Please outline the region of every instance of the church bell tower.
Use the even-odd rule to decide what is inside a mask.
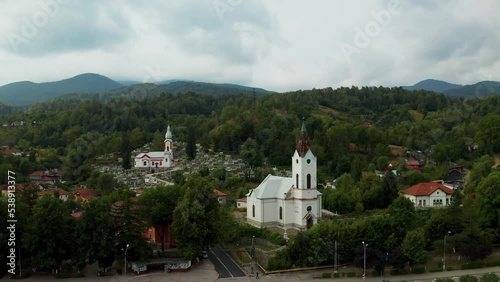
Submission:
[[[298,141],[297,143],[295,152],[292,158],[292,176],[294,181],[293,184],[295,188],[300,190],[317,189],[317,159],[311,150],[311,143],[309,138],[304,119],[303,121]]]

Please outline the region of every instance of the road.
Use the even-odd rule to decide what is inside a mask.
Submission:
[[[245,273],[218,245],[211,247],[209,254],[209,259],[213,264],[215,266],[215,270],[219,273],[219,278],[229,278],[246,277]]]

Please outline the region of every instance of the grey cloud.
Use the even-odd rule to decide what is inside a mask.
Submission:
[[[121,13],[119,6],[114,6],[109,4],[105,5],[101,4],[96,1],[76,2],[71,1],[64,5],[60,5],[57,13],[52,14],[45,12],[42,8],[38,8],[33,14],[27,14],[19,19],[19,23],[18,28],[11,33],[7,34],[7,40],[3,40],[4,49],[9,50],[17,55],[28,57],[36,57],[67,52],[92,50],[97,49],[109,49],[123,42],[127,39],[127,31],[129,27],[127,20]],[[45,14],[47,19],[46,24],[39,24],[36,20],[36,14]]]

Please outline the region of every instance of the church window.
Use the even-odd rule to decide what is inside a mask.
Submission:
[[[299,176],[300,175],[296,174],[296,187],[298,190],[299,186]]]
[[[146,160],[145,162],[144,160],[143,165],[146,166],[147,164]]]
[[[311,187],[311,174],[307,174],[307,189],[310,189]]]
[[[167,151],[170,151],[170,148],[167,144]]]
[[[312,209],[312,207],[310,206],[309,207],[308,205],[307,210],[309,213]]]
[[[280,207],[279,212],[279,217],[281,221],[283,218],[283,211],[282,207]]]
[[[252,217],[255,217],[255,205],[252,205]]]
[[[307,159],[307,164],[310,164],[311,162],[311,160],[309,159]]]
[[[297,165],[299,162],[299,160],[297,158],[296,161]]]

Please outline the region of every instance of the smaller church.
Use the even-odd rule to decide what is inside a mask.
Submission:
[[[147,168],[151,169],[166,168],[170,168],[174,166],[173,145],[172,135],[171,131],[170,126],[168,126],[164,141],[165,147],[164,151],[156,151],[145,153],[140,153],[135,157],[134,162],[134,168]]]
[[[247,222],[252,225],[258,227],[266,227],[277,226],[281,227],[302,229],[309,228],[316,224],[321,217],[322,201],[322,195],[317,189],[317,159],[311,150],[311,143],[307,131],[305,123],[303,121],[299,138],[294,155],[292,157],[292,177],[281,177],[270,175],[256,188],[250,191],[247,195]]]

